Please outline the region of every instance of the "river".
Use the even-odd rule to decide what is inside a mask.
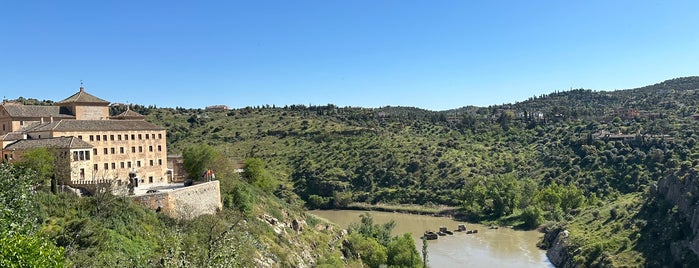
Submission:
[[[451,230],[455,230],[459,224],[465,224],[468,230],[478,230],[477,234],[467,234],[463,232],[454,232],[454,235],[441,236],[436,240],[428,240],[428,261],[430,267],[495,267],[499,268],[512,267],[554,267],[548,260],[544,251],[537,248],[536,244],[544,234],[534,231],[519,231],[508,228],[490,229],[486,226],[477,224],[472,224],[456,221],[449,218],[397,213],[370,211],[375,223],[384,223],[394,219],[396,225],[393,231],[393,235],[399,235],[407,232],[413,234],[418,252],[422,251],[422,242],[419,238],[425,230],[438,231],[440,226],[444,226]],[[329,220],[346,229],[352,223],[361,221],[359,216],[367,211],[341,210],[316,210],[307,212]]]

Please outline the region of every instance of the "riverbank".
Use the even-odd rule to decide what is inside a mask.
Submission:
[[[448,217],[461,220],[463,218],[459,207],[441,206],[428,206],[409,204],[410,205],[402,204],[395,205],[393,204],[372,204],[360,202],[349,203],[348,207],[342,208],[344,210],[380,211],[383,212],[392,212],[408,214],[426,215],[431,216]]]

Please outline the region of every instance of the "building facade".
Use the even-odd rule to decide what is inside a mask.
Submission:
[[[56,175],[60,184],[73,185],[85,184],[97,181],[112,181],[119,184],[128,183],[130,177],[135,177],[139,183],[166,183],[171,181],[171,172],[167,166],[166,129],[146,121],[144,116],[128,109],[123,113],[113,116],[109,116],[109,102],[87,93],[82,86],[78,92],[52,106],[27,105],[4,102],[0,107],[0,118],[3,162],[18,161],[24,151],[39,148],[49,148],[56,158]]]

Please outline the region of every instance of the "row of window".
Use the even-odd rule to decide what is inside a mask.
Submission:
[[[111,148],[103,148],[103,154],[106,155],[113,154],[117,154],[115,146]],[[137,146],[139,147],[132,146],[131,149],[131,153],[137,153],[136,148],[138,148],[138,152],[141,153],[144,151],[142,146]],[[123,147],[119,147],[119,154],[124,154],[125,152],[125,148]],[[154,151],[154,147],[152,145],[147,147],[149,152],[153,152]],[[94,155],[98,155],[98,149],[94,147],[93,152]],[[161,145],[157,145],[157,151],[160,152],[162,151],[162,147]]]
[[[90,151],[88,150],[82,150],[80,151],[73,151],[73,161],[85,161],[90,160]]]
[[[143,140],[145,136],[146,141],[150,139],[156,140],[156,134],[150,133],[152,134],[128,134],[120,135],[122,134],[114,135],[115,134],[109,135],[89,135],[89,141],[108,141],[108,139],[112,141],[119,140],[117,141],[125,140],[129,140],[129,135],[131,140]],[[162,139],[162,134],[157,134],[157,139]],[[80,135],[77,137],[82,140],[84,136]]]
[[[110,170],[110,166],[112,170],[117,169],[117,165],[116,161],[111,163],[104,163],[103,165],[103,169],[106,170]],[[127,168],[128,169],[132,168],[132,164],[131,160],[126,162],[120,162],[119,165],[119,169],[123,169]],[[140,167],[142,166],[142,162],[138,159],[135,163],[135,167]],[[149,160],[149,165],[154,167],[156,163],[155,160]],[[158,166],[162,166],[162,159],[157,159],[157,164]],[[98,164],[94,164],[93,168],[95,171],[99,170],[99,166]]]

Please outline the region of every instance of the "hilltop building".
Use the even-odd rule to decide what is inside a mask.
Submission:
[[[68,185],[92,184],[101,181],[111,181],[119,184],[128,183],[130,178],[142,184],[170,182],[173,174],[167,167],[166,129],[146,121],[144,116],[129,109],[119,115],[109,116],[109,102],[87,93],[82,86],[78,92],[52,106],[26,105],[4,101],[0,107],[0,140],[2,140],[2,161],[7,162],[17,161],[22,158],[22,154],[28,150],[39,148],[48,148],[55,156],[55,172],[59,184]]]

